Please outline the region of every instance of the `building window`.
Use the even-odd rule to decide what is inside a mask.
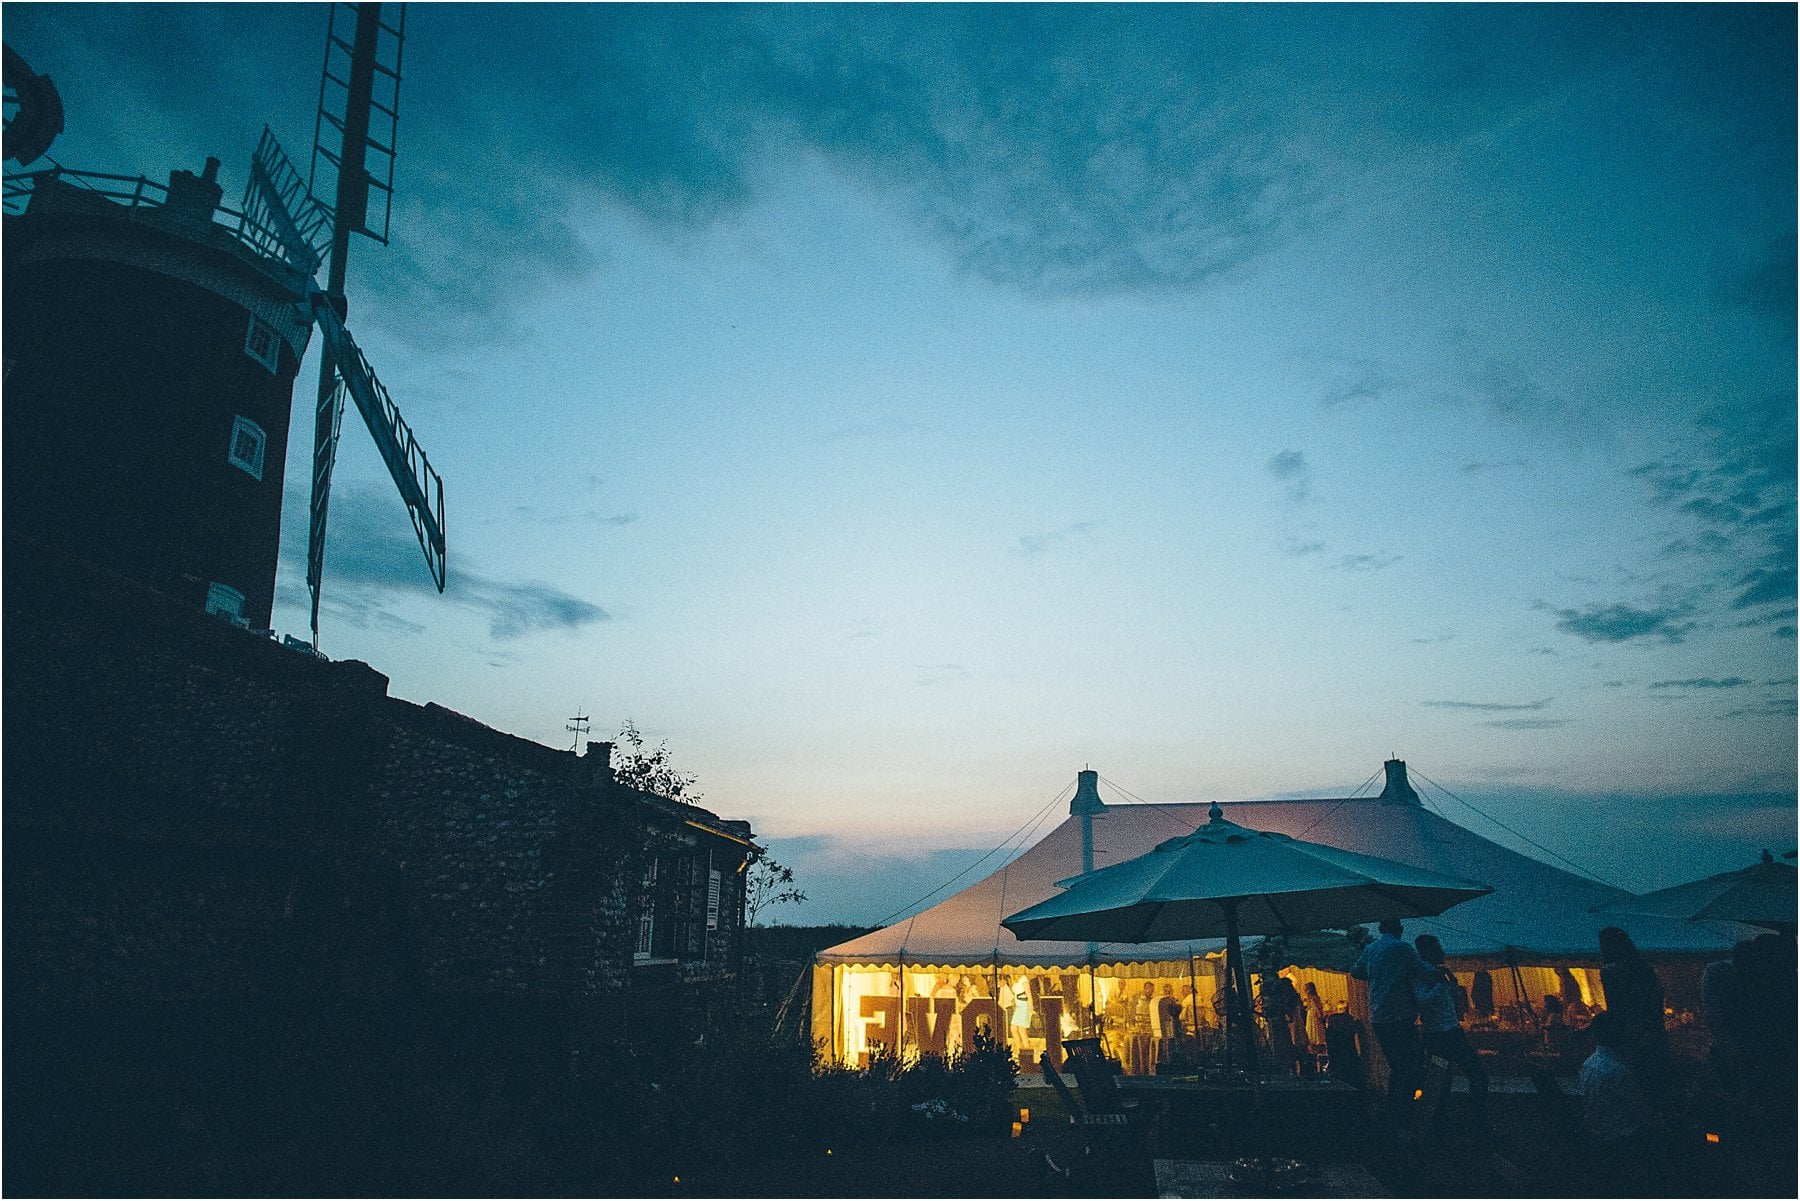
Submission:
[[[244,622],[243,611],[245,597],[241,592],[227,585],[215,581],[210,583],[204,611],[237,623]]]
[[[228,452],[228,460],[257,480],[262,480],[263,473],[266,436],[262,428],[255,422],[242,416],[234,417]]]
[[[244,348],[247,355],[260,363],[271,373],[278,372],[280,340],[274,328],[267,323],[252,315],[249,319]]]
[[[655,913],[659,861],[653,857],[645,866],[641,879],[640,907],[638,921],[634,960],[645,961],[654,957],[656,928]]]
[[[707,909],[706,914],[706,929],[710,931],[719,929],[722,875],[718,869],[709,870]]]

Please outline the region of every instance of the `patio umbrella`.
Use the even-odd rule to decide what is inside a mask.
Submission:
[[[1235,824],[1214,804],[1207,823],[1190,834],[1165,841],[1144,855],[1059,882],[1062,893],[1001,920],[1020,939],[1139,942],[1224,936],[1226,940],[1228,1010],[1246,1035],[1252,1034],[1241,935],[1285,935],[1376,920],[1436,915],[1458,903],[1493,891],[1489,887],[1378,857],[1349,852]]]
[[[1786,931],[1795,930],[1797,918],[1796,866],[1780,863],[1765,849],[1760,862],[1743,869],[1718,874],[1596,908],[1593,913],[1625,915],[1640,914],[1679,918],[1696,921],[1723,920]]]

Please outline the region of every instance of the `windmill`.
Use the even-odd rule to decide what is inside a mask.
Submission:
[[[315,414],[307,569],[312,640],[316,650],[329,496],[346,397],[356,405],[404,502],[438,592],[447,584],[442,481],[346,326],[345,268],[352,233],[387,245],[390,223],[401,54],[404,38],[404,4],[395,23],[383,21],[383,4],[331,5],[310,175],[304,184],[274,136],[266,127],[254,158],[243,204],[244,214],[274,234],[278,254],[310,281],[306,304],[321,333],[320,375]],[[319,198],[329,176],[332,204]],[[348,9],[354,16],[340,32],[340,16]],[[324,264],[327,282],[321,289],[315,275]]]

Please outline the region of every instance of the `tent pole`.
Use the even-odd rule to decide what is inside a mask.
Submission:
[[[990,1036],[998,1048],[1001,1044],[1001,1032],[1006,1029],[1006,1015],[1001,1011],[1000,998],[998,951],[997,946],[994,953],[992,976],[992,988],[993,1008],[995,1015],[990,1032]],[[1008,1037],[1006,1045],[1010,1048],[1010,1041]]]
[[[906,994],[905,983],[904,954],[903,949],[898,957],[898,978],[899,1010],[896,1039],[896,1061],[904,1063]]]
[[[1188,964],[1190,971],[1190,1003],[1188,1008],[1194,1052],[1197,1057],[1199,1042],[1199,1025],[1197,979],[1197,972],[1193,947],[1189,943]]]

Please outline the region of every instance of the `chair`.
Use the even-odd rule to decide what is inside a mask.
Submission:
[[[1114,1065],[1104,1058],[1098,1038],[1071,1039],[1064,1042],[1065,1064],[1075,1078],[1083,1107],[1089,1119],[1101,1119],[1086,1124],[1125,1124],[1136,1111],[1136,1098],[1126,1098],[1118,1088],[1114,1074]]]

